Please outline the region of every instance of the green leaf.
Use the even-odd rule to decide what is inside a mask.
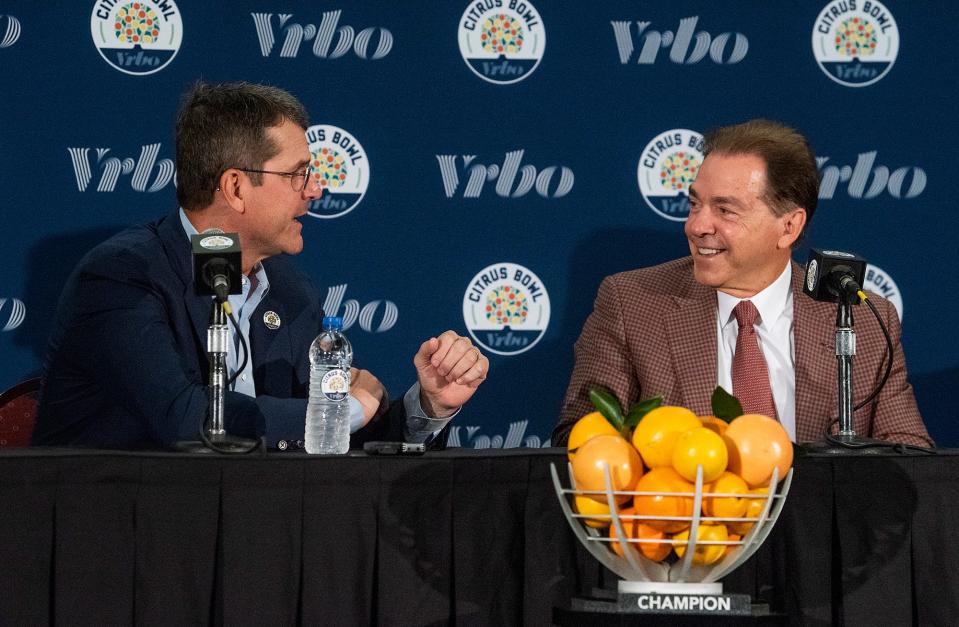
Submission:
[[[621,406],[617,399],[606,389],[598,386],[594,386],[590,388],[589,395],[590,399],[594,406],[617,430],[621,430],[623,425],[623,415]]]
[[[737,398],[727,392],[721,386],[717,386],[714,391],[711,398],[711,404],[713,415],[728,423],[737,417],[743,414],[743,410],[741,404]]]
[[[634,429],[645,415],[654,409],[662,406],[664,399],[662,395],[658,395],[638,402],[631,406],[625,418],[625,426],[630,429]]]

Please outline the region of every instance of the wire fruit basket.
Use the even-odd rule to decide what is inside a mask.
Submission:
[[[588,551],[603,565],[621,578],[619,593],[646,593],[692,595],[722,595],[722,585],[720,579],[745,562],[767,538],[780,514],[791,484],[793,473],[791,468],[781,483],[778,468],[773,468],[767,494],[703,493],[703,467],[698,465],[694,493],[682,492],[613,491],[609,465],[604,466],[606,490],[594,491],[577,489],[571,465],[567,464],[568,487],[564,487],[555,463],[550,465],[554,488],[565,516],[573,532]],[[692,499],[692,514],[688,516],[647,515],[624,513],[623,503],[638,497],[658,497]],[[629,537],[624,526],[632,521],[674,521],[690,525],[685,540],[673,538],[654,539]],[[702,515],[704,499],[733,498],[759,500],[762,504],[761,512],[753,516],[727,517]],[[709,524],[729,524],[734,523],[752,524],[748,532],[739,539],[714,540],[700,539],[700,527]],[[604,498],[610,514],[577,513],[571,503],[576,496]],[[640,549],[639,543],[646,545],[668,544],[681,557],[658,562],[646,557]],[[697,546],[701,552],[713,546],[726,546],[722,557],[710,564],[696,563]],[[586,524],[587,520],[604,520],[608,520],[615,533],[615,538]],[[619,552],[613,550],[612,543],[618,543]]]

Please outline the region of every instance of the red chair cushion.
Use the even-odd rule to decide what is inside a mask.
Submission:
[[[37,397],[39,385],[39,379],[32,379],[21,383],[0,395],[0,447],[24,447],[29,446],[37,411]]]

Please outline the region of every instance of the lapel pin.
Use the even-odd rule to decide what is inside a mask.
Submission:
[[[274,330],[278,329],[281,324],[281,320],[279,316],[276,312],[272,311],[266,311],[263,316],[263,320],[265,324],[269,329]]]

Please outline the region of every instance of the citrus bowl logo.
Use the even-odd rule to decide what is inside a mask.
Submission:
[[[464,321],[473,339],[489,351],[502,355],[514,355],[530,350],[541,338],[549,325],[550,309],[549,296],[542,282],[532,271],[517,264],[504,262],[490,265],[474,276],[467,289],[463,302]]]
[[[662,133],[649,142],[643,151],[638,163],[637,172],[639,189],[647,205],[660,216],[669,220],[681,222],[686,220],[689,211],[688,192],[689,187],[697,175],[703,160],[703,138],[700,133],[686,129],[674,129]]]
[[[868,0],[859,5],[856,1],[836,0],[827,5],[820,13],[815,23],[812,34],[812,46],[814,55],[822,71],[831,79],[839,84],[851,87],[863,87],[877,82],[889,72],[897,58],[899,46],[899,31],[893,16],[882,3],[872,0]]]
[[[100,1],[95,4],[91,18],[91,35],[100,55],[117,70],[130,75],[147,75],[160,71],[170,63],[176,55],[182,42],[183,30],[182,20],[174,0],[136,0],[128,2],[112,2]]]
[[[903,302],[901,294],[898,287],[893,279],[884,271],[880,268],[872,264],[867,264],[865,278],[863,282],[863,288],[880,295],[891,302],[894,306],[898,314],[900,321],[903,319]]]
[[[485,0],[471,3],[464,12],[460,22],[458,37],[461,55],[470,69],[482,79],[495,84],[509,84],[518,82],[528,77],[538,66],[545,50],[546,38],[541,18],[531,2],[516,0]]]
[[[312,157],[311,166],[316,184],[323,192],[319,199],[311,201],[308,214],[318,218],[336,218],[350,212],[360,203],[368,188],[370,177],[370,165],[362,145],[348,132],[338,127],[330,125],[315,125],[307,128],[306,135]]]

